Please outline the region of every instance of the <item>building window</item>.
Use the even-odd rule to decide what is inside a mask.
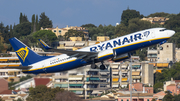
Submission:
[[[123,99],[120,100],[123,101]]]
[[[59,30],[59,33],[61,33],[61,30]]]
[[[53,31],[56,32],[56,30]]]
[[[146,100],[149,101],[149,99]]]
[[[128,98],[127,101],[129,101]]]

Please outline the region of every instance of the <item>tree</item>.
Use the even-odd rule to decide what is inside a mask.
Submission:
[[[81,31],[79,31],[71,29],[69,31],[68,29],[68,33],[67,31],[64,36],[65,40],[68,40],[70,36],[71,37],[80,37],[84,38],[84,33]]]
[[[41,13],[39,21],[39,26],[45,28],[52,28],[52,21],[50,20],[49,19],[45,14],[45,12],[44,12],[42,13]]]
[[[98,27],[93,24],[86,24],[81,26],[82,27],[90,28],[94,27],[96,27],[94,28]]]
[[[180,13],[175,16],[172,16],[169,20],[165,22],[165,26],[167,29],[171,29],[175,31],[176,32],[180,32]]]
[[[122,23],[122,24],[117,25],[115,28],[115,35],[118,37],[125,35],[129,33],[128,30],[127,26],[124,26],[126,25]]]
[[[56,33],[54,33],[50,30],[38,30],[40,31],[35,31],[37,32],[33,33],[34,42],[35,40],[37,43],[38,39],[42,39],[44,41],[48,44],[51,45],[51,42],[55,41],[57,38],[55,34]]]
[[[141,20],[138,18],[131,18],[133,19],[129,20],[128,31],[131,33],[142,30],[146,29],[151,28],[151,23],[149,21],[145,21]]]
[[[67,91],[62,91],[64,92],[58,92],[55,97],[55,101],[84,101],[79,97],[75,94],[75,93]]]
[[[124,23],[126,27],[127,25],[128,27],[128,23],[130,19],[135,18],[142,18],[143,16],[144,15],[140,15],[139,11],[134,10],[130,10],[129,8],[126,10],[124,10],[121,16],[121,23]]]
[[[14,32],[13,33],[13,37],[21,38],[19,37],[23,36],[26,36],[30,34],[31,32],[31,23],[29,22],[23,22],[23,23],[16,25],[13,30]]]
[[[21,11],[19,19],[19,24],[23,23],[22,22],[22,18],[23,16]]]
[[[174,96],[172,94],[171,95],[169,91],[164,92],[166,93],[166,94],[163,99],[162,101],[174,101]]]
[[[36,23],[35,21],[36,25],[36,31],[37,31],[41,28],[39,28],[38,15],[36,15]]]
[[[158,12],[151,14],[146,17],[166,17],[171,14],[167,13],[161,12]]]
[[[24,13],[24,15],[22,15],[22,11],[20,14],[19,21],[20,23],[19,24],[26,22],[29,22],[27,17]]]
[[[157,100],[153,98],[152,101],[156,101]]]
[[[39,85],[39,86],[34,87],[36,88],[31,88],[29,92],[29,97],[25,100],[30,101],[54,101],[55,97],[55,95],[59,92],[63,92],[64,90],[58,87],[54,88],[47,88],[47,87],[43,85]],[[70,95],[65,95],[62,97],[67,97]]]
[[[33,14],[32,17],[31,28],[31,32],[35,32],[36,30],[35,18],[35,14]]]
[[[180,94],[176,95],[174,97],[174,101],[180,101]]]

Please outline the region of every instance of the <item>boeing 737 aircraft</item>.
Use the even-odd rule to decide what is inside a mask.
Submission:
[[[114,61],[120,61],[124,59],[129,58],[129,54],[128,52],[153,45],[156,44],[161,44],[165,43],[167,39],[168,39],[176,33],[172,30],[168,30],[164,28],[152,28],[146,30],[140,31],[127,35],[123,36],[107,41],[97,44],[90,46],[74,51],[66,50],[54,49],[48,46],[43,40],[39,39],[40,43],[42,44],[44,48],[51,51],[63,53],[61,55],[57,56],[41,56],[36,53],[33,51],[31,49],[16,38],[13,38],[9,39],[9,40],[17,55],[22,65],[23,66],[17,67],[9,67],[7,68],[12,68],[21,69],[25,73],[31,73],[35,74],[44,73],[50,73],[64,71],[80,67],[86,65],[91,64],[91,68],[95,68],[96,67],[95,63],[100,62],[102,63],[102,64],[99,69],[105,69],[105,67],[103,64],[103,61],[107,59],[111,59]]]

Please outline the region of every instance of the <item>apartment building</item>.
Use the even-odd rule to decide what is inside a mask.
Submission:
[[[171,61],[174,63],[175,62],[177,61],[175,60],[179,60],[175,58],[178,57],[178,54],[180,51],[178,51],[177,47],[175,50],[175,44],[171,43],[165,43],[161,45],[157,45],[157,49],[148,49],[147,53],[147,57],[148,61],[153,62],[168,63]]]
[[[63,72],[55,73],[55,75],[53,77],[53,81],[54,87],[61,87],[65,89],[66,90],[71,91],[75,93],[80,97],[85,98],[85,99],[95,95],[95,96],[102,93],[103,92],[107,89],[109,88],[109,81],[110,83],[109,76],[109,71],[108,69],[104,70],[96,69],[91,69],[89,65],[87,66],[82,67],[72,70]]]
[[[14,81],[15,82],[19,81],[19,78],[26,75],[27,74],[24,74],[20,71],[22,70],[16,69],[7,69],[9,68],[5,69],[3,67],[19,66],[22,64],[19,62],[19,61],[18,57],[0,57],[0,78],[3,78],[9,82]]]
[[[121,88],[126,88],[130,81],[130,66],[131,66],[129,62],[124,62],[126,63],[112,63],[110,64],[111,72],[111,86],[112,88],[117,90]],[[149,86],[151,86],[155,83],[153,83],[154,79],[152,78],[154,78],[153,73],[153,65],[152,65],[147,62],[132,62],[132,83],[141,83],[145,84]]]

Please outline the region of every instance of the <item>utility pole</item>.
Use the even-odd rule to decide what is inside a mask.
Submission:
[[[130,65],[130,101],[132,101],[132,56],[131,58],[130,62],[131,60]]]

